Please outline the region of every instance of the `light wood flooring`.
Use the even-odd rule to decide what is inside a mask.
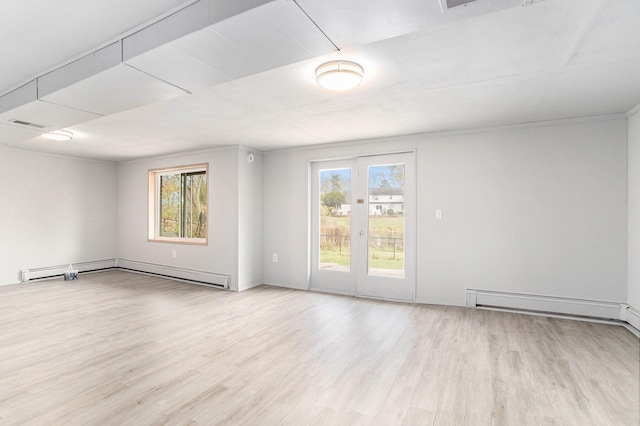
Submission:
[[[59,425],[153,425],[157,424],[310,425],[403,425],[489,425],[565,424],[570,425],[638,425],[640,421],[640,340],[623,327],[559,319],[449,307],[393,303],[262,286],[240,294],[126,272],[112,271],[81,275],[78,281],[56,280],[0,287],[0,424]]]

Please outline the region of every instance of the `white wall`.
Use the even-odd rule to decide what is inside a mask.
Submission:
[[[118,239],[117,250],[118,258],[217,273],[231,276],[230,287],[237,290],[238,246],[238,147],[156,158],[121,163],[118,168]],[[209,172],[208,179],[209,189],[208,246],[154,242],[148,241],[148,170],[201,163],[209,163]],[[174,249],[178,254],[174,260],[171,255]]]
[[[19,269],[43,267],[114,258],[116,254],[116,205],[117,199],[115,182],[117,174],[116,165],[61,157],[0,147],[0,238],[0,285],[19,282]]]
[[[640,310],[640,108],[635,108],[636,112],[628,118],[628,174],[629,190],[628,194],[629,202],[628,245],[628,304],[634,307],[635,309]]]
[[[465,305],[465,289],[471,288],[623,302],[627,299],[627,120],[623,115],[604,120],[559,122],[529,127],[515,127],[466,133],[402,137],[359,143],[265,153],[264,176],[264,226],[263,255],[264,283],[295,288],[307,289],[309,222],[308,161],[350,157],[415,148],[417,152],[418,232],[417,302]],[[434,219],[434,209],[443,209],[443,220]],[[279,253],[279,263],[271,262],[271,253]]]
[[[238,235],[238,290],[244,290],[262,284],[262,189],[263,157],[261,153],[240,146],[238,159],[239,179]],[[246,160],[250,151],[254,154],[254,161],[250,163]]]

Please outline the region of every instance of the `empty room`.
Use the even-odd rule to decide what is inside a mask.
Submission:
[[[639,425],[640,417],[640,1],[634,0],[73,0],[8,0],[0,3],[0,425],[532,425]]]

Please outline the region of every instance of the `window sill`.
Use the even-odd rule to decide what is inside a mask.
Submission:
[[[205,246],[209,244],[206,238],[194,238],[190,239],[182,238],[175,238],[163,237],[165,238],[159,237],[161,238],[149,238],[148,241],[151,242],[169,243],[173,244],[196,245],[201,245]]]

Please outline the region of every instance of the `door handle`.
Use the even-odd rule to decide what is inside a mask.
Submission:
[[[363,237],[365,233],[363,232],[365,231],[359,231],[359,233],[358,233],[360,237]]]

